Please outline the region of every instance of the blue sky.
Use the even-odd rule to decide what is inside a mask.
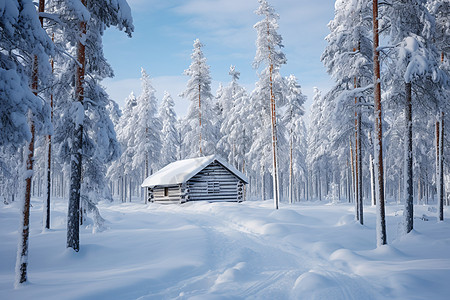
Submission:
[[[103,81],[111,98],[123,106],[125,99],[133,90],[137,96],[140,92],[140,71],[142,66],[150,75],[160,101],[165,90],[171,93],[176,103],[177,115],[184,115],[189,104],[187,100],[180,99],[178,95],[184,88],[188,79],[182,72],[190,66],[193,41],[198,37],[205,46],[203,50],[209,64],[212,78],[212,91],[214,95],[219,83],[228,84],[230,77],[228,73],[230,65],[235,65],[237,70],[241,72],[240,83],[246,87],[250,93],[258,79],[256,70],[251,67],[255,53],[256,32],[252,26],[261,18],[253,13],[258,6],[258,0],[128,0],[133,14],[135,31],[131,39],[117,29],[107,29],[104,38],[104,53],[115,72],[115,78]],[[329,33],[327,25],[334,15],[334,2],[329,0],[268,0],[280,16],[279,31],[283,38],[284,50],[289,62],[280,69],[283,76],[291,74],[296,75],[304,93],[308,96],[307,107],[311,102],[315,85],[325,93],[333,84],[321,62],[320,57],[326,45],[324,38]]]

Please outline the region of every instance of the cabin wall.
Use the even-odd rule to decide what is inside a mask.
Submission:
[[[183,186],[181,185],[175,185],[177,186],[161,187],[155,187],[151,189],[148,189],[148,197],[149,201],[156,202],[161,202],[170,203],[174,202],[178,203],[181,202],[185,202],[185,190]],[[167,196],[166,194],[167,191]]]
[[[221,164],[214,162],[208,166],[188,181],[186,185],[188,194],[187,201],[243,201],[243,184],[236,176],[226,169]]]

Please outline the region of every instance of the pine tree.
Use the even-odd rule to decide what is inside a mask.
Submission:
[[[298,84],[297,79],[294,75],[290,75],[287,79],[287,85],[288,89],[286,97],[286,109],[282,120],[286,127],[289,141],[289,203],[293,204],[294,200],[293,190],[294,188],[294,179],[296,179],[296,186],[299,186],[298,178],[301,173],[305,176],[306,167],[305,163],[306,157],[306,153],[302,151],[307,149],[305,143],[301,144],[305,137],[305,130],[304,123],[302,119],[304,112],[303,104],[305,103],[307,97],[302,94],[300,85]],[[294,168],[297,172],[294,175]]]
[[[438,67],[439,54],[432,42],[433,34],[434,18],[427,12],[425,0],[407,0],[393,3],[392,7],[386,8],[389,15],[389,31],[390,41],[393,46],[390,52],[391,58],[391,71],[385,77],[390,88],[388,92],[395,99],[405,107],[404,115],[405,119],[404,132],[404,179],[404,191],[405,211],[404,218],[405,232],[409,233],[413,228],[413,202],[414,198],[413,179],[413,106],[424,105],[424,98],[428,100],[427,106],[433,105],[438,108],[434,111],[439,111],[439,100],[445,96],[441,95],[442,87],[446,86],[448,75]],[[425,87],[425,93],[421,90]],[[400,85],[404,89],[399,89]]]
[[[249,149],[248,144],[251,143],[250,136],[250,129],[251,127],[248,121],[251,114],[249,107],[249,97],[246,91],[238,82],[240,74],[233,65],[230,68],[229,75],[233,78],[227,87],[223,88],[221,96],[218,100],[222,113],[222,119],[220,131],[222,137],[219,142],[219,147],[227,157],[229,162],[237,168],[241,170],[245,170],[245,156]]]
[[[67,161],[69,157],[71,166],[67,238],[67,246],[78,252],[79,245],[80,197],[87,207],[92,207],[96,200],[104,198],[111,200],[105,178],[106,165],[120,154],[113,126],[106,109],[109,102],[108,96],[99,83],[102,79],[113,76],[113,71],[103,56],[102,45],[102,36],[106,27],[115,26],[124,31],[130,36],[133,30],[131,11],[125,0],[111,2],[106,0],[78,1],[74,0],[68,1],[52,0],[50,8],[52,13],[58,16],[59,22],[54,23],[55,43],[62,49],[61,54],[66,53],[77,58],[76,62],[61,56],[56,61],[61,71],[57,74],[58,82],[55,86],[55,112],[58,116],[55,121],[55,140],[58,144],[59,155]],[[77,71],[74,79],[73,70]],[[60,82],[65,82],[63,88]],[[80,183],[83,176],[83,185]],[[72,45],[77,45],[75,50]],[[70,83],[69,89],[66,83]]]
[[[136,115],[135,123],[133,127],[135,134],[134,156],[132,157],[133,163],[133,168],[139,176],[136,178],[148,177],[151,173],[151,169],[158,169],[158,162],[161,149],[161,141],[160,137],[161,129],[161,125],[160,120],[157,115],[157,100],[155,96],[155,91],[150,82],[149,77],[143,68],[141,71],[142,75],[141,79],[142,83],[142,92],[137,99],[137,105],[134,111]]]
[[[328,133],[325,126],[327,117],[326,103],[323,98],[319,89],[314,87],[314,93],[313,102],[311,108],[310,121],[309,125],[307,143],[308,143],[307,158],[307,163],[310,176],[311,193],[317,200],[322,200],[322,189],[321,170],[325,172],[328,162],[328,157],[325,149],[329,146]]]
[[[209,155],[215,153],[216,137],[216,128],[214,128],[213,123],[215,113],[212,101],[213,97],[211,93],[211,79],[209,71],[209,67],[206,63],[206,59],[201,49],[203,45],[197,38],[194,42],[194,49],[191,56],[192,62],[188,69],[183,73],[190,77],[185,90],[180,96],[190,101],[190,105],[183,126],[183,143],[186,157]]]
[[[29,217],[34,155],[34,143],[37,134],[46,131],[49,127],[50,122],[48,106],[37,97],[39,90],[50,74],[48,59],[54,47],[42,27],[43,18],[39,19],[35,8],[32,2],[27,0],[22,0],[9,3],[0,9],[0,46],[2,50],[0,54],[0,89],[2,93],[2,104],[0,108],[1,119],[0,124],[0,152],[13,154],[28,141],[23,153],[26,158],[25,170],[22,171],[25,185],[23,205],[21,213],[23,219],[19,231],[21,235],[19,239],[16,263],[16,278],[15,282],[16,287],[27,281]],[[45,1],[41,0],[39,4],[39,10],[43,12]],[[0,158],[0,167],[5,164]]]
[[[176,113],[174,109],[174,102],[170,94],[166,91],[162,100],[159,112],[159,117],[162,123],[161,138],[162,143],[160,157],[160,166],[163,167],[177,160],[177,146],[176,148],[178,137],[177,122],[177,118]]]
[[[264,18],[253,26],[257,32],[256,48],[257,49],[253,64],[255,68],[259,68],[262,63],[266,66],[259,75],[259,81],[252,95],[252,102],[256,102],[255,106],[260,108],[256,112],[264,111],[263,107],[269,102],[271,108],[267,111],[270,115],[270,123],[271,130],[269,136],[263,135],[265,139],[271,135],[272,161],[273,196],[275,209],[278,209],[279,203],[279,174],[278,157],[277,153],[278,149],[277,118],[276,106],[277,100],[279,104],[283,103],[283,96],[280,91],[284,90],[279,86],[283,84],[282,78],[279,74],[279,70],[282,64],[286,64],[286,57],[281,50],[282,46],[282,37],[277,33],[279,16],[266,0],[259,0],[260,7],[254,12],[258,15]],[[266,114],[262,112],[258,121],[257,126],[267,126],[266,121]],[[252,148],[260,148],[264,143],[259,143],[256,139],[256,147],[252,144]]]
[[[363,210],[362,181],[363,177],[362,154],[362,103],[367,102],[369,95],[369,91],[367,87],[371,85],[372,77],[372,44],[369,38],[370,28],[370,20],[369,1],[365,0],[352,1],[348,0],[336,0],[335,18],[328,25],[331,32],[326,38],[328,45],[321,58],[329,73],[336,82],[335,95],[329,99],[336,102],[335,106],[341,108],[347,118],[340,116],[335,119],[341,128],[340,133],[335,136],[333,143],[342,146],[347,144],[348,135],[354,134],[355,139],[355,184],[354,188],[356,197],[355,206],[356,219],[363,225]],[[349,104],[354,101],[354,105]]]
[[[126,183],[124,182],[126,178],[136,178],[137,175],[133,167],[132,161],[132,157],[134,157],[136,148],[135,133],[135,127],[137,115],[136,111],[137,103],[137,99],[132,91],[125,101],[125,107],[123,113],[115,127],[117,134],[117,138],[121,147],[121,153],[120,157],[112,162],[108,169],[107,176],[110,180],[118,181],[121,202],[126,202],[126,195],[124,192]]]

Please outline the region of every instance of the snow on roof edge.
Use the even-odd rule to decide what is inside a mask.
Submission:
[[[230,165],[222,158],[216,155],[209,155],[211,156],[200,157],[176,161],[168,165],[146,178],[141,185],[142,187],[166,186],[180,184],[187,181],[197,174],[203,169],[213,162],[217,161],[237,177],[246,183],[249,182],[248,178],[242,173],[231,165]]]

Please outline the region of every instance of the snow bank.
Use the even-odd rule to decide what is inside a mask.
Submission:
[[[274,211],[270,201],[237,203],[188,203],[184,205],[168,205],[131,203],[121,204],[99,203],[99,209],[106,220],[108,229],[100,233],[92,234],[93,221],[87,221],[81,231],[81,248],[78,254],[65,248],[66,201],[59,199],[53,201],[51,230],[41,232],[41,198],[32,200],[29,258],[29,284],[17,290],[13,289],[15,256],[18,235],[19,211],[17,204],[0,207],[0,299],[259,299],[446,299],[450,292],[450,287],[447,282],[450,277],[450,221],[437,222],[434,212],[429,212],[427,206],[416,206],[415,230],[403,237],[397,236],[397,226],[402,218],[400,206],[388,204],[386,208],[388,236],[388,245],[377,248],[375,238],[375,208],[368,206],[365,214],[366,226],[353,221],[353,206],[347,204],[325,205],[321,203],[288,205],[283,203],[279,211]]]

